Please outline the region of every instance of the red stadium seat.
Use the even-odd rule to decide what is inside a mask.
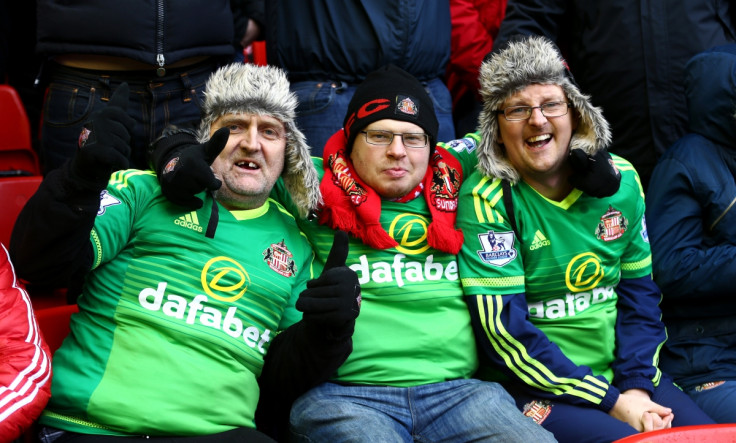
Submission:
[[[62,343],[70,331],[70,318],[72,314],[78,312],[78,306],[74,304],[38,309],[34,309],[34,314],[44,339],[48,345],[52,356]],[[25,432],[19,440],[25,443],[34,443],[39,441],[37,434],[39,430],[39,425],[35,421],[33,426]]]
[[[12,86],[5,84],[0,84],[0,177],[6,176],[29,175],[40,175],[41,173],[38,157],[32,146],[30,125],[25,108],[17,92]]]
[[[732,443],[736,442],[736,424],[716,424],[714,425],[704,425],[684,426],[663,430],[641,433],[617,440],[613,443],[679,443],[690,442],[694,443],[698,442],[715,443]]]
[[[9,245],[11,232],[18,215],[28,200],[36,191],[43,179],[39,174],[32,176],[0,177],[0,242]]]
[[[32,176],[0,177],[0,241],[9,247],[11,234],[17,218],[20,212],[28,200],[37,190],[42,180],[40,175]],[[34,307],[36,309],[67,304],[67,288],[57,288],[41,287],[24,282]]]
[[[79,311],[77,304],[70,304],[51,307],[35,310],[35,316],[45,340],[49,346],[50,352],[53,354],[60,346],[70,331],[70,319],[71,315]]]

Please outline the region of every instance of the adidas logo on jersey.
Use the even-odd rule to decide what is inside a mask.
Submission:
[[[191,213],[181,216],[174,221],[175,224],[200,233],[204,230],[199,224],[198,217],[196,211],[192,211]]]
[[[549,240],[538,230],[537,230],[534,236],[533,242],[532,243],[529,249],[531,250],[535,250],[545,246],[549,246],[551,244]]]

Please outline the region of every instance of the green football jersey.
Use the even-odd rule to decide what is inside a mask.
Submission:
[[[560,203],[544,197],[523,181],[510,188],[518,232],[514,235],[502,197],[501,181],[475,173],[463,184],[459,204],[458,226],[465,232],[465,245],[459,257],[460,272],[465,295],[525,293],[530,320],[576,364],[590,367],[595,375],[603,375],[610,383],[613,376],[611,365],[615,357],[616,287],[621,278],[639,278],[651,274],[651,258],[644,217],[644,198],[636,175],[628,162],[614,155],[615,161],[623,176],[620,190],[613,196],[605,198],[591,197],[576,189]]]
[[[213,201],[206,197],[204,208],[188,212],[163,198],[153,172],[130,170],[114,173],[101,199],[101,205],[90,237],[95,249],[94,269],[89,273],[78,301],[80,312],[72,317],[70,334],[53,358],[53,396],[40,421],[45,425],[83,433],[151,435],[196,435],[217,433],[237,427],[254,427],[254,413],[259,395],[257,381],[268,346],[276,332],[301,319],[293,304],[313,274],[311,246],[291,215],[273,200],[255,210],[229,211],[218,205],[219,220],[214,239],[205,236]]]
[[[431,248],[427,243],[427,229],[431,219],[425,198],[419,197],[405,203],[382,200],[380,222],[387,233],[399,243],[398,247],[381,250],[371,248],[350,235],[349,254],[346,264],[357,273],[361,285],[362,301],[353,336],[353,351],[334,377],[339,382],[371,385],[414,386],[470,377],[478,367],[477,352],[469,315],[458,277],[456,256]],[[334,233],[332,229],[315,221],[299,220],[300,226],[313,244],[317,261],[323,266],[332,245]],[[474,151],[477,136],[469,135],[464,139],[456,141],[446,147],[460,162],[465,175],[478,163]],[[288,198],[280,182],[275,190],[281,202]],[[317,171],[323,175],[322,159],[313,158]]]
[[[382,202],[381,225],[400,245],[384,250],[372,249],[354,237],[350,237],[350,251],[346,264],[357,273],[361,286],[362,302],[353,337],[353,351],[338,371],[335,380],[348,383],[399,386],[412,386],[470,377],[477,367],[477,357],[468,309],[463,298],[457,271],[456,256],[430,248],[426,241],[429,211],[423,198],[418,198],[406,203]],[[315,222],[303,222],[302,228],[312,241],[319,261],[324,264],[333,241],[334,230]]]

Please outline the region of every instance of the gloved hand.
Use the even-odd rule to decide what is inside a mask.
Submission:
[[[164,195],[168,200],[189,210],[195,210],[203,207],[203,201],[195,195],[205,190],[218,190],[222,183],[215,176],[210,166],[227,144],[229,133],[229,128],[220,128],[205,144],[200,144],[192,133],[184,131],[176,132],[162,137],[154,142],[151,159]]]
[[[129,87],[127,83],[122,83],[114,92],[105,108],[94,111],[85,123],[79,138],[79,148],[70,163],[69,169],[70,177],[78,188],[100,191],[106,187],[112,172],[128,168],[131,149],[130,144],[131,135],[135,122],[126,112],[129,99]]]
[[[303,319],[306,329],[322,338],[340,340],[350,337],[353,333],[355,322],[360,310],[361,294],[357,273],[344,264],[348,253],[348,234],[343,231],[336,231],[333,244],[321,275],[316,279],[310,280],[307,284],[307,288],[300,295],[296,303],[296,308],[303,312]]]
[[[576,188],[591,196],[599,198],[607,197],[616,193],[620,186],[621,176],[619,171],[614,165],[609,153],[606,149],[602,149],[592,156],[587,155],[582,149],[571,149],[568,158],[574,173],[569,177],[569,182]]]

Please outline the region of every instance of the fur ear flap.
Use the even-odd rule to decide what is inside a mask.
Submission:
[[[575,83],[566,63],[555,44],[545,37],[537,36],[517,38],[499,51],[495,52],[482,63],[479,77],[483,102],[483,108],[478,122],[482,138],[477,151],[479,163],[478,168],[486,175],[500,178],[516,183],[519,179],[519,174],[506,157],[499,131],[497,110],[507,98],[532,84],[554,84],[562,87],[568,100],[579,117],[576,129],[571,140],[571,148],[581,149],[591,155],[611,143],[611,136],[609,126],[600,109],[592,105],[588,96],[583,94]]]

